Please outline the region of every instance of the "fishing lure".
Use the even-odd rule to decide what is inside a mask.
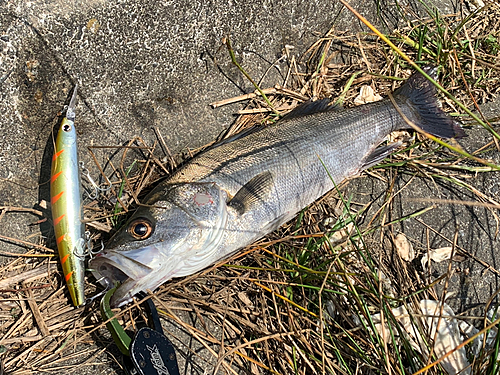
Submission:
[[[75,108],[77,89],[76,85],[65,116],[62,121],[56,139],[52,161],[50,188],[53,223],[60,260],[67,285],[74,305],[79,306],[85,302],[84,292],[84,255],[85,241],[83,237],[84,229],[82,222],[82,206],[76,132],[74,124],[75,118]]]

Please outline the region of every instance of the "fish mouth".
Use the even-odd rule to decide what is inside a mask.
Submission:
[[[142,290],[142,286],[155,269],[154,265],[157,259],[154,255],[159,252],[154,245],[139,249],[126,251],[109,250],[98,254],[88,263],[94,276],[102,285],[108,289],[114,288],[117,283],[121,284],[115,292],[111,299],[111,305],[118,307],[130,302],[135,294]]]
[[[92,268],[92,272],[97,281],[107,288],[111,288],[115,282],[122,283],[129,278],[124,271],[114,264],[106,259],[103,258],[93,262],[93,266],[97,268]]]

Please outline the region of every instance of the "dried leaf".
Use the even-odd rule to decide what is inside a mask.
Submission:
[[[441,247],[443,248],[433,249],[429,250],[428,254],[426,254],[422,257],[421,262],[423,268],[425,271],[429,260],[429,258],[437,263],[447,260],[449,260],[452,253],[453,247]],[[453,257],[453,260],[458,261],[463,261],[464,259],[463,257],[455,254]]]
[[[253,303],[252,302],[249,298],[247,294],[244,292],[238,292],[237,294],[239,299],[246,305],[250,307],[253,307]]]
[[[363,85],[360,89],[360,93],[354,100],[354,104],[359,105],[361,105],[381,100],[382,98],[383,97],[379,95],[374,93],[374,91],[372,87],[367,85]]]
[[[396,236],[395,241],[395,246],[398,253],[401,258],[406,261],[409,262],[413,261],[415,257],[415,253],[412,244],[411,244],[403,233],[400,233]]]
[[[422,336],[422,334],[414,323],[416,316],[412,320],[405,306],[401,306],[391,310],[394,316],[408,334],[407,338],[413,348],[426,356],[429,354],[426,342],[435,337],[434,348],[434,353],[438,358],[452,351],[462,343],[458,322],[452,309],[446,304],[431,300],[422,300],[420,303],[421,314],[417,312],[423,324],[427,329],[427,341]],[[459,374],[464,375],[471,374],[470,365],[467,359],[465,347],[456,350],[441,361],[441,365],[446,372],[451,375]],[[387,341],[391,341],[391,331],[386,323],[381,323],[381,314],[374,314],[372,319],[379,334]]]

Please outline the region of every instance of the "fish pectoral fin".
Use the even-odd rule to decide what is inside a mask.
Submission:
[[[391,144],[377,148],[364,159],[360,169],[360,171],[367,169],[379,163],[393,152],[397,148],[403,144],[400,142],[396,142]]]
[[[240,215],[248,211],[254,206],[265,200],[269,195],[272,189],[274,182],[271,172],[267,171],[254,177],[243,186],[230,201],[228,205],[235,209]]]

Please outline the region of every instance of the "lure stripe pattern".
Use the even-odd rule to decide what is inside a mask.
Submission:
[[[64,149],[61,150],[57,152],[53,155],[53,161],[55,161],[64,151]]]
[[[64,238],[65,235],[64,234],[62,235],[58,237],[57,236],[56,242],[58,246]],[[63,262],[62,259],[61,262]]]
[[[60,192],[60,193],[56,195],[51,198],[51,204],[55,204],[61,197],[63,195],[64,191]]]
[[[62,171],[59,172],[52,176],[50,181],[52,185],[52,183],[62,174]]]
[[[64,217],[66,215],[62,215],[54,219],[54,226],[57,226],[61,221]]]

